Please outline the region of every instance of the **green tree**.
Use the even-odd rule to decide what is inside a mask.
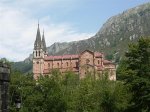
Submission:
[[[76,100],[75,105],[75,109],[74,107],[75,112],[94,112],[95,110],[95,106],[96,100],[94,96],[95,91],[94,90],[94,78],[90,76],[85,77],[87,78],[81,79],[80,80],[77,90],[76,88],[76,91],[75,102]]]
[[[126,85],[130,88],[130,92],[131,91],[133,95],[132,96],[132,100],[130,104],[130,108],[126,111],[149,112],[150,110],[150,39],[148,38],[140,38],[137,44],[133,44],[129,45],[129,49],[127,53],[126,52],[126,57],[123,61],[118,70],[119,78],[120,79],[124,81]]]
[[[96,93],[98,105],[97,106],[97,111],[104,112],[123,112],[128,106],[129,100],[130,102],[131,94],[128,93],[128,89],[124,86],[122,82],[114,81],[110,81],[107,76],[103,76],[101,80],[97,80],[96,87]]]
[[[79,94],[76,94],[76,105],[75,112],[123,112],[128,106],[128,104],[130,100],[131,95],[129,94],[127,89],[123,84],[123,83],[115,81],[110,81],[107,76],[105,76],[101,78],[96,80],[91,76],[87,76],[87,77],[81,80],[80,81],[79,86],[76,92]]]
[[[55,70],[53,70],[50,76],[41,76],[38,81],[33,80],[32,75],[33,74],[23,75],[19,72],[13,72],[11,76],[10,91],[10,112],[15,112],[14,94],[18,94],[20,95],[22,100],[21,104],[21,108],[20,112],[122,112],[127,108],[130,95],[129,95],[127,90],[123,84],[123,83],[115,81],[112,81],[108,80],[108,76],[105,74],[101,75],[105,77],[103,77],[98,79],[96,79],[92,76],[94,75],[89,73],[85,78],[79,80],[79,76],[78,75],[71,72],[67,72],[67,73],[62,75],[59,71]]]
[[[27,99],[25,98],[30,95],[31,93],[32,95],[33,88],[35,85],[35,81],[33,79],[31,74],[23,75],[19,72],[17,71],[13,71],[11,72],[11,76],[10,80],[11,79],[9,88],[10,102],[10,110],[11,112],[15,112],[16,111],[15,100],[15,95],[20,95],[21,99],[22,107],[23,107],[25,102],[23,102]]]
[[[79,80],[79,76],[76,74],[70,71],[69,71],[65,73],[63,77],[62,84],[61,83],[62,87],[62,88],[64,92],[64,97],[67,104],[67,112],[70,112],[74,111],[75,105],[76,92],[78,88]]]
[[[23,75],[18,72],[13,73],[11,78],[10,89],[10,110],[11,112],[15,112],[16,111],[15,106],[15,99],[13,98],[15,94],[19,94],[22,100],[21,103],[21,112],[58,112],[62,112],[66,110],[66,103],[64,97],[64,93],[61,87],[61,75],[59,72],[55,71],[54,71],[50,77],[48,76],[45,77],[41,76],[38,81],[33,80],[32,75]]]

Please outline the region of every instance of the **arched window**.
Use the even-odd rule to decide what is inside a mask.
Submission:
[[[50,63],[48,63],[48,67],[50,68]]]
[[[36,58],[37,56],[37,50],[36,52]]]
[[[39,57],[40,55],[40,50],[39,52]]]
[[[98,60],[98,64],[100,64],[100,60]]]
[[[77,61],[76,63],[76,67],[78,67],[79,63]]]
[[[57,63],[58,69],[59,67],[59,63]]]

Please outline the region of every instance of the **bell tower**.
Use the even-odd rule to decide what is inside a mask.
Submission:
[[[38,25],[36,37],[36,39],[34,43],[33,58],[33,71],[34,79],[36,79],[37,80],[40,75],[43,75],[44,67],[44,57],[47,52],[46,51],[46,44],[43,45],[43,40],[45,43],[45,38],[44,40],[42,39],[41,41],[41,36],[40,32],[39,23]]]

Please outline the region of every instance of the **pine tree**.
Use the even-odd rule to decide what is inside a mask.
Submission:
[[[119,78],[124,81],[126,85],[130,88],[130,92],[131,91],[133,95],[132,96],[132,100],[130,104],[130,107],[128,111],[145,112],[149,112],[150,110],[150,39],[148,38],[140,38],[137,44],[133,44],[129,45],[129,49],[127,53],[126,54],[126,58],[122,63],[120,66],[118,75],[119,73]]]

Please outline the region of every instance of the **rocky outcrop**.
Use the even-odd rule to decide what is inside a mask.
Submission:
[[[66,43],[55,43],[49,47],[48,46],[48,50],[49,54],[53,54],[57,55],[62,54],[74,54],[82,51],[86,49],[89,49],[98,51],[103,52],[107,55],[114,55],[119,53],[120,57],[126,51],[127,47],[130,42],[134,42],[138,40],[141,36],[149,36],[150,34],[150,3],[146,3],[148,4],[141,5],[123,12],[124,13],[119,14],[108,19],[105,24],[104,23],[102,27],[96,34],[96,35],[88,39],[74,42]]]

